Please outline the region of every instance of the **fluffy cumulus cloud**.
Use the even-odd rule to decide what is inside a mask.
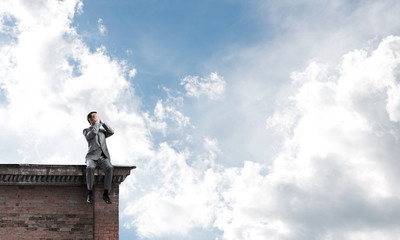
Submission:
[[[226,83],[223,77],[220,76],[216,73],[211,73],[209,77],[202,78],[198,76],[187,76],[181,80],[181,85],[183,85],[186,91],[187,96],[195,97],[198,98],[203,95],[211,99],[217,99],[223,96],[225,89]]]
[[[130,67],[126,62],[111,58],[107,55],[105,47],[100,47],[91,52],[71,25],[74,15],[82,11],[82,3],[78,1],[2,1],[0,10],[1,38],[3,43],[0,47],[0,116],[1,145],[2,162],[69,162],[82,163],[86,144],[81,131],[88,125],[85,118],[88,111],[97,110],[103,117],[105,121],[110,121],[118,134],[110,140],[110,147],[115,149],[113,157],[116,163],[131,162],[139,157],[149,155],[151,146],[145,127],[145,122],[136,109],[139,103],[134,94],[134,90],[127,79]]]
[[[249,162],[232,177],[231,186],[223,195],[231,207],[226,210],[230,218],[220,222],[218,215],[216,220],[227,239],[319,239],[398,239],[400,234],[397,227],[400,205],[397,200],[399,196],[398,184],[399,180],[398,173],[399,139],[398,108],[395,107],[400,97],[396,92],[400,85],[398,71],[400,62],[400,38],[391,36],[384,39],[374,51],[355,50],[345,55],[338,68],[312,62],[304,71],[292,73],[292,84],[289,98],[267,121],[267,127],[276,129],[278,134],[282,134],[285,140],[281,150],[271,166],[259,165]]]
[[[400,38],[391,36],[383,40],[375,51],[369,52],[362,50],[355,50],[345,55],[338,69],[312,62],[305,71],[292,73],[292,93],[288,101],[271,117],[267,120],[267,126],[278,130],[286,139],[281,152],[270,168],[270,172],[266,177],[265,193],[270,191],[267,203],[258,206],[265,211],[265,223],[277,221],[284,225],[287,232],[274,231],[275,239],[364,239],[374,237],[384,239],[395,239],[399,237],[397,214],[400,206],[397,202],[399,196],[398,185],[399,179],[396,173],[398,168],[399,144],[398,103],[400,96],[397,91],[400,85],[398,71],[400,62]]]
[[[212,226],[215,206],[219,203],[216,187],[219,177],[214,171],[205,167],[194,168],[186,163],[188,156],[188,152],[177,152],[165,143],[162,143],[153,159],[146,167],[146,173],[148,180],[151,184],[146,186],[147,189],[142,189],[137,192],[143,192],[141,197],[135,197],[135,193],[127,191],[122,191],[121,199],[128,205],[122,212],[123,218],[131,219],[133,217],[132,221],[126,221],[125,227],[136,227],[139,235],[149,238],[156,238],[184,236],[193,228],[208,228]],[[147,179],[142,176],[141,181]],[[199,160],[198,165],[202,164]]]
[[[291,73],[292,83],[289,96],[267,121],[267,127],[276,130],[276,134],[282,135],[284,140],[281,150],[271,165],[246,161],[242,167],[226,168],[217,164],[215,160],[220,153],[217,140],[204,138],[204,154],[189,164],[190,152],[178,152],[166,144],[159,145],[160,150],[146,170],[152,172],[152,188],[140,190],[143,194],[139,197],[123,190],[122,198],[127,202],[123,216],[125,227],[135,227],[140,236],[147,238],[165,238],[191,235],[196,228],[220,230],[214,237],[220,239],[350,239],[398,239],[400,235],[398,228],[400,207],[398,182],[399,156],[399,111],[397,107],[400,95],[395,93],[400,86],[398,70],[400,66],[400,37],[391,36],[384,39],[374,51],[355,50],[344,55],[338,68],[313,62],[304,71]]]

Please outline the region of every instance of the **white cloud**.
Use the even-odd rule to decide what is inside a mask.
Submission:
[[[392,90],[398,88],[397,70],[399,66],[400,37],[389,37],[384,39],[376,50],[369,54],[364,51],[354,51],[345,55],[336,75],[327,75],[326,67],[313,63],[303,72],[292,74],[293,81],[298,86],[287,107],[278,111],[268,122],[273,124],[268,126],[280,128],[279,122],[283,124],[282,128],[287,129],[290,123],[293,130],[291,134],[286,133],[286,141],[281,153],[275,161],[270,174],[266,176],[267,181],[273,185],[273,196],[281,195],[286,199],[278,198],[282,209],[286,207],[285,212],[278,212],[277,219],[289,225],[290,233],[294,235],[290,239],[333,239],[332,236],[341,236],[340,239],[350,239],[355,236],[373,232],[385,232],[382,239],[394,239],[399,236],[395,226],[396,219],[389,212],[398,209],[399,205],[380,208],[379,205],[385,202],[394,202],[400,194],[395,184],[399,179],[389,167],[400,153],[394,148],[399,142],[396,134],[400,129],[394,121],[399,121],[396,116],[398,109],[388,107],[400,97],[399,95],[392,95]],[[384,218],[388,225],[382,226],[373,223],[383,221]],[[264,204],[266,208],[273,209],[272,205]],[[277,240],[286,237],[282,234]],[[305,236],[300,238],[294,236]]]
[[[26,162],[37,163],[42,162],[61,163],[65,162],[84,163],[86,143],[81,130],[88,126],[85,115],[92,110],[97,110],[115,130],[117,134],[108,140],[114,163],[133,163],[136,159],[151,155],[151,144],[144,120],[137,108],[138,102],[133,93],[133,89],[125,78],[128,73],[125,62],[110,58],[105,52],[105,47],[98,48],[95,52],[91,52],[71,25],[74,16],[83,4],[79,1],[19,2],[15,1],[2,2],[1,15],[15,20],[10,24],[15,30],[6,32],[10,38],[17,39],[1,45],[0,86],[6,102],[0,104],[0,114],[8,117],[0,119],[2,134],[0,138],[1,144],[2,162]],[[3,25],[0,29],[7,29]]]
[[[138,71],[134,68],[132,68],[129,72],[129,78],[134,78],[136,76],[137,72]]]
[[[178,109],[180,105],[183,100],[182,97],[174,97],[170,96],[165,100],[158,100],[152,114],[144,113],[145,118],[149,129],[154,132],[161,132],[166,137],[168,128],[170,134],[172,130],[173,131],[182,131],[187,127],[192,126],[190,122],[190,118],[186,116],[180,111]]]
[[[203,78],[196,76],[188,76],[181,80],[181,85],[183,85],[186,91],[186,95],[198,98],[203,95],[207,96],[211,99],[217,99],[223,96],[225,89],[226,83],[224,79],[216,73],[211,73],[209,77]]]
[[[134,196],[133,192],[123,194],[122,199],[127,202],[122,214],[126,227],[136,227],[140,236],[148,238],[177,238],[190,235],[195,228],[216,228],[222,232],[218,239],[326,239],[362,239],[374,236],[384,239],[395,239],[399,237],[397,213],[400,209],[397,171],[400,139],[397,135],[400,131],[395,115],[397,110],[386,107],[399,96],[391,96],[391,90],[399,85],[397,73],[400,51],[397,46],[400,42],[400,37],[389,37],[384,39],[376,50],[370,53],[355,51],[346,54],[338,69],[312,62],[303,72],[292,73],[292,93],[285,107],[272,117],[273,127],[279,127],[279,121],[283,124],[284,145],[271,165],[246,161],[243,167],[227,168],[216,163],[216,154],[220,154],[217,139],[204,138],[204,150],[210,153],[195,157],[189,152],[178,152],[165,143],[161,145],[153,159],[138,176],[147,183],[153,182],[140,190],[140,196]],[[160,110],[157,116],[165,116]]]
[[[105,35],[105,34],[107,31],[107,29],[103,23],[103,19],[101,18],[99,18],[97,22],[98,24],[98,29],[101,35]]]
[[[147,189],[142,189],[143,196],[139,197],[131,192],[126,191],[121,197],[126,204],[126,208],[123,209],[123,219],[128,219],[133,217],[133,221],[126,221],[125,226],[128,227],[135,226],[140,235],[147,238],[173,236],[183,236],[195,227],[210,228],[214,214],[213,210],[218,201],[218,194],[216,190],[216,182],[214,178],[218,177],[211,171],[203,172],[190,167],[186,162],[188,155],[184,152],[177,152],[171,148],[168,144],[162,143],[159,147],[157,153],[143,171],[140,170],[135,173],[141,177],[142,184],[145,181]]]

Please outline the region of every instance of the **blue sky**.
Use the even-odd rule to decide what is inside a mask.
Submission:
[[[248,45],[259,40],[260,30],[262,26],[249,16],[248,10],[249,6],[240,2],[228,1],[134,1],[89,1],[84,3],[84,13],[76,17],[75,25],[86,41],[93,47],[105,45],[110,54],[129,60],[139,71],[134,82],[141,94],[153,103],[152,95],[159,96],[158,86],[161,84],[168,87],[177,87],[180,79],[187,75],[194,74],[204,74],[217,69],[212,69],[204,64],[217,53],[234,44]],[[97,22],[99,18],[103,19],[103,24],[107,26],[107,33],[102,37],[97,27]]]
[[[291,1],[231,0],[211,1],[9,1],[0,2],[0,137],[1,163],[23,163],[82,164],[87,148],[81,130],[87,126],[85,115],[94,109],[117,132],[108,142],[113,164],[138,166],[120,187],[120,239],[270,239],[274,240],[323,239],[399,239],[399,197],[400,91],[399,70],[400,58],[400,3],[394,0],[336,1],[301,0]]]
[[[165,87],[181,91],[180,81],[187,75],[195,75],[204,76],[216,71],[224,74],[231,71],[229,60],[224,59],[226,54],[261,42],[270,36],[273,30],[254,16],[252,12],[256,6],[251,3],[246,3],[234,1],[171,2],[131,1],[118,1],[114,3],[84,1],[83,14],[78,15],[74,24],[85,41],[94,49],[100,46],[106,46],[109,55],[128,60],[138,71],[132,83],[138,96],[143,98],[142,104],[145,109],[152,109],[159,99],[166,96]],[[204,99],[195,100],[188,108],[201,108],[189,110],[188,114],[200,114],[204,109],[196,104]],[[100,17],[107,30],[103,35],[98,31],[98,21]],[[213,129],[205,129],[214,132],[219,131],[217,126],[209,126]],[[226,129],[224,135],[230,137],[232,129]],[[228,115],[232,122],[237,116]],[[195,116],[193,121],[199,118]]]

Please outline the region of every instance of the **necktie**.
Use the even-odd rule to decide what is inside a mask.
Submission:
[[[98,133],[97,137],[97,141],[99,145],[100,146],[101,146],[100,141],[100,137]]]

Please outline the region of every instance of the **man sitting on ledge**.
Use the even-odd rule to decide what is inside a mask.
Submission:
[[[98,166],[103,169],[105,174],[103,199],[107,204],[111,204],[111,201],[109,197],[109,192],[111,189],[113,173],[113,167],[110,160],[110,155],[107,146],[106,142],[106,138],[112,136],[114,132],[111,127],[104,123],[101,119],[97,112],[91,112],[87,115],[87,119],[91,126],[83,130],[83,133],[88,143],[88,152],[86,155],[86,177],[88,192],[87,203],[92,205],[93,201],[93,190],[94,176],[95,168]]]

